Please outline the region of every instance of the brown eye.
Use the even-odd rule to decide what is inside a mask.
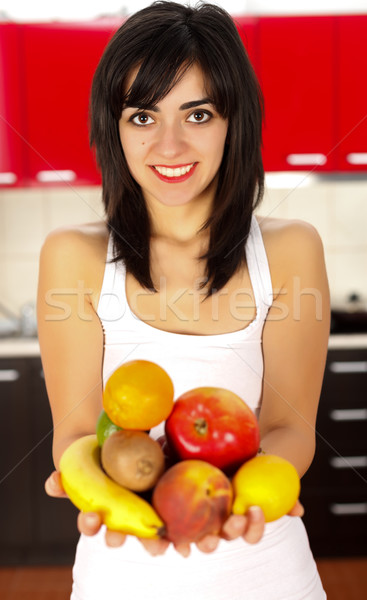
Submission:
[[[153,120],[148,114],[144,113],[140,113],[133,115],[130,120],[135,124],[135,125],[142,126],[153,123],[154,122]]]
[[[212,116],[208,111],[201,110],[197,110],[190,115],[188,119],[189,122],[198,123],[203,123],[209,121]]]

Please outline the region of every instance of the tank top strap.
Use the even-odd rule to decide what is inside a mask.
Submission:
[[[273,301],[273,291],[269,264],[260,228],[255,215],[253,215],[248,239],[246,245],[246,256],[250,279],[253,287],[256,303],[258,306],[263,302],[267,311]]]
[[[113,262],[114,257],[113,238],[111,232],[108,241],[105,269],[97,313],[100,317],[104,326],[109,324],[112,326],[114,321],[119,319],[124,313],[126,308],[125,287],[125,268],[123,263]]]
[[[115,255],[114,252],[114,246],[112,232],[110,232],[108,241],[107,252],[106,261],[107,263],[111,263],[111,261],[113,261]]]
[[[121,269],[121,265],[117,262],[113,262],[114,256],[114,249],[113,238],[112,233],[110,233],[108,243],[106,259],[106,265],[103,284],[103,289],[112,290],[116,292],[120,292],[120,286],[125,285],[124,280],[121,276],[121,270],[123,274],[125,269]]]

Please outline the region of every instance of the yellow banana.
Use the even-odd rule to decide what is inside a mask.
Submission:
[[[104,473],[100,465],[100,449],[96,435],[88,435],[75,440],[64,452],[60,461],[61,480],[65,491],[78,510],[96,512],[100,514],[107,528],[143,538],[158,538],[164,533],[164,524],[151,505],[138,495],[116,483]]]

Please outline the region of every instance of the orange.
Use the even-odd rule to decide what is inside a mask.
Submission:
[[[234,475],[232,482],[235,498],[232,509],[233,514],[244,514],[250,506],[259,506],[263,510],[266,522],[273,521],[287,514],[294,507],[300,492],[300,480],[296,468],[287,460],[278,456],[265,454],[254,457],[243,464]]]
[[[114,424],[124,429],[148,430],[165,420],[171,412],[173,406],[174,392],[172,380],[164,369],[155,363],[144,360],[133,360],[123,364],[115,370],[106,383],[103,395],[103,407],[108,416]]]

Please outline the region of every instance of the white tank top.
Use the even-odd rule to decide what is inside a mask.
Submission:
[[[246,245],[246,258],[256,306],[256,315],[254,320],[247,326],[234,332],[210,335],[194,335],[173,333],[159,329],[138,318],[131,310],[126,297],[126,269],[123,263],[110,262],[113,257],[111,236],[108,244],[107,261],[98,309],[104,332],[104,358],[103,371],[104,383],[120,363],[136,359],[151,360],[164,368],[173,380],[176,398],[184,392],[195,387],[204,386],[224,387],[238,394],[255,412],[259,408],[261,399],[263,368],[262,343],[262,332],[266,316],[273,299],[270,272],[260,229],[255,217],[253,216],[249,235]],[[162,425],[152,430],[151,435],[156,438],[163,432]]]
[[[96,536],[80,535],[73,572],[73,588],[71,600],[173,600],[324,600],[325,596],[301,518],[286,516],[266,525],[264,536],[256,545],[247,544],[242,538],[231,541],[221,540],[215,552],[208,554],[201,553],[193,543],[190,556],[184,559],[171,545],[163,556],[151,557],[136,538],[128,535],[124,545],[118,548],[107,548],[104,539],[104,526]],[[112,257],[112,242],[109,240],[107,261],[98,310],[98,314],[103,325],[105,340],[103,375],[105,382],[113,371],[123,362],[135,359],[151,360],[161,365],[170,375],[174,384],[176,398],[183,392],[198,386],[215,386],[227,388],[240,395],[255,412],[260,408],[263,375],[262,334],[265,319],[272,300],[272,286],[267,258],[258,224],[254,216],[246,246],[247,263],[256,305],[256,317],[248,326],[235,332],[211,335],[189,335],[172,333],[158,329],[136,317],[127,303],[125,287],[126,270],[123,264],[108,262]],[[163,433],[163,424],[151,430],[151,435],[156,438]]]

